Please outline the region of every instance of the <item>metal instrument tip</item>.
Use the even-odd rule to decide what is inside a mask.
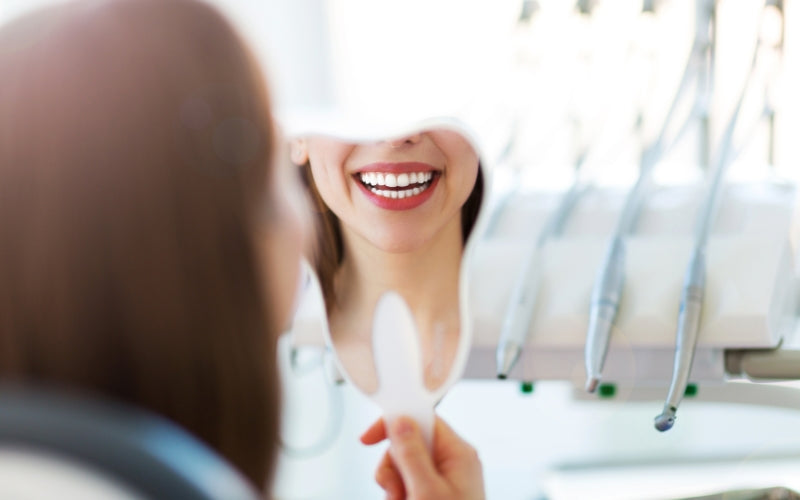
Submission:
[[[509,342],[502,346],[498,353],[497,368],[497,377],[502,380],[506,379],[516,364],[522,349],[515,343]]]
[[[658,431],[663,432],[671,429],[674,425],[676,419],[675,408],[665,408],[661,415],[657,416],[655,420],[654,426]]]

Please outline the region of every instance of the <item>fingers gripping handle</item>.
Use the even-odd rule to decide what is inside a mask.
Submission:
[[[426,448],[431,455],[433,447],[433,437],[435,421],[435,414],[432,406],[426,408],[419,408],[415,411],[407,409],[392,411],[388,409],[384,409],[384,418],[387,426],[392,426],[398,417],[403,416],[412,418],[418,425],[425,443]]]

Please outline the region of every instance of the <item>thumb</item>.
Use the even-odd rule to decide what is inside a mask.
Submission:
[[[398,417],[388,426],[390,443],[390,453],[397,469],[401,476],[407,492],[411,497],[424,496],[426,492],[430,492],[436,489],[436,484],[440,480],[432,459],[428,451],[421,432],[415,421],[407,417]]]

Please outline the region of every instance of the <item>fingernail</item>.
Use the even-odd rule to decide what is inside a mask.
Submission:
[[[394,434],[398,437],[406,437],[411,435],[414,431],[414,425],[412,420],[408,418],[404,417],[400,417],[395,421],[394,426]]]

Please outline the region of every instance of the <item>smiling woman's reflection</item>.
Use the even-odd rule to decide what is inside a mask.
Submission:
[[[312,258],[324,295],[331,334],[339,358],[354,383],[367,392],[377,389],[371,346],[372,315],[378,298],[387,290],[399,291],[413,311],[420,334],[426,385],[430,390],[438,387],[448,376],[459,339],[459,273],[464,244],[474,224],[482,200],[483,186],[477,151],[463,135],[452,130],[434,129],[379,142],[354,143],[318,136],[296,139],[291,142],[292,162],[303,167],[303,175],[317,208],[319,238]]]

